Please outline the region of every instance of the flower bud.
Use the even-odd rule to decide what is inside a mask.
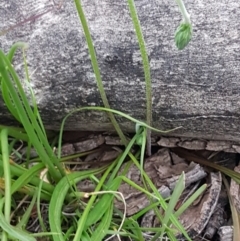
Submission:
[[[192,35],[192,27],[190,23],[181,23],[178,27],[175,33],[175,43],[178,49],[181,50],[185,48],[187,46],[191,39]]]

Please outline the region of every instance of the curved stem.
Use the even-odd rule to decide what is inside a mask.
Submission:
[[[175,0],[179,7],[181,13],[184,19],[184,23],[188,23],[191,24],[190,16],[185,7],[183,0]]]
[[[94,73],[96,78],[97,84],[103,103],[105,108],[110,108],[110,106],[104,89],[97,60],[96,54],[91,36],[84,13],[84,12],[81,5],[81,1],[79,0],[74,0],[78,14],[85,36],[87,43],[91,61]],[[109,112],[108,115],[111,121],[121,140],[124,145],[127,145],[127,140],[122,131],[113,114]]]

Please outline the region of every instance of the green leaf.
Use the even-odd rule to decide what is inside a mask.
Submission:
[[[190,23],[181,23],[179,27],[177,29],[175,33],[175,43],[177,47],[179,50],[183,50],[188,44],[190,41],[192,37],[192,27]]]
[[[0,224],[1,228],[11,236],[17,239],[17,240],[24,241],[36,241],[36,239],[26,232],[23,231],[18,228],[14,227],[8,223],[4,217],[2,212],[0,210]]]
[[[32,178],[34,176],[42,169],[43,169],[43,165],[42,164],[38,164],[27,170],[25,171],[27,172],[23,172],[23,174],[19,177],[18,178],[13,184],[12,186],[11,195],[15,192],[19,190],[20,188],[29,183],[29,182]],[[41,181],[40,179],[39,181]]]
[[[83,179],[88,177],[90,175],[99,173],[103,170],[99,169],[97,170],[91,170],[79,172],[75,172],[68,175],[62,178],[56,186],[52,195],[52,197],[49,206],[49,222],[52,233],[53,232],[57,234],[53,236],[53,240],[56,241],[65,241],[62,233],[61,224],[61,216],[63,203],[67,195],[68,189],[69,191],[70,186],[77,182],[78,182]]]
[[[7,55],[8,58],[10,62],[12,62],[14,55],[17,49],[19,48],[23,49],[21,48],[25,49],[28,48],[28,44],[24,42],[18,42],[14,44],[13,44]]]
[[[165,215],[162,221],[162,223],[163,229],[156,234],[155,237],[161,237],[159,236],[160,234],[162,239],[166,230],[165,230],[166,228],[168,232],[166,233],[170,234],[172,232],[167,228],[171,226],[167,224],[172,223],[170,222],[169,221],[172,215],[174,215],[174,209],[181,195],[184,190],[185,186],[185,176],[184,171],[177,182],[172,195],[169,203],[166,210],[165,211]],[[189,237],[188,240],[190,240]]]
[[[37,196],[37,191],[35,191],[34,195],[28,207],[21,218],[20,222],[17,222],[19,223],[15,226],[22,229],[25,225],[26,226],[31,215],[33,209],[36,202]]]
[[[188,198],[188,200],[182,204],[182,206],[175,212],[175,216],[178,217],[189,207],[190,207],[197,198],[206,190],[207,186],[207,184],[203,184],[196,192],[194,192],[192,196]]]
[[[54,154],[52,149],[47,140],[46,135],[39,124],[39,120],[37,120],[35,115],[31,107],[28,99],[25,93],[18,75],[11,64],[9,60],[0,49],[0,71],[2,80],[6,86],[6,90],[10,96],[8,100],[12,102],[17,111],[16,114],[19,118],[25,130],[29,137],[31,137],[31,141],[38,154],[42,161],[48,169],[51,175],[55,181],[58,181],[65,173],[59,161]],[[55,168],[55,164],[58,168],[58,170]]]
[[[94,241],[102,240],[105,237],[110,226],[113,213],[113,202],[111,202],[108,209],[103,216],[98,226],[94,231],[91,237],[91,240]]]

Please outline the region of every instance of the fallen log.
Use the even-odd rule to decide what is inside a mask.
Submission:
[[[169,135],[220,140],[240,141],[239,117],[240,111],[239,107],[240,73],[238,52],[240,48],[238,32],[239,24],[236,20],[240,17],[237,10],[240,6],[239,1],[213,0],[203,3],[199,2],[185,1],[193,23],[193,38],[189,45],[182,51],[177,50],[174,43],[174,33],[181,20],[181,16],[175,1],[153,1],[139,0],[135,2],[144,35],[150,61],[153,95],[153,126],[165,130],[180,126],[184,127]],[[7,52],[11,45],[18,41],[23,41],[28,43],[27,57],[32,86],[34,90],[41,115],[47,129],[58,129],[64,116],[73,109],[84,106],[103,106],[97,87],[90,60],[86,43],[73,1],[68,0],[59,3],[42,0],[37,2],[32,0],[18,1],[9,0],[0,2],[0,48]],[[88,22],[98,59],[105,90],[111,107],[128,114],[140,120],[145,120],[145,83],[140,53],[132,22],[129,13],[127,1],[114,2],[109,0],[99,1],[90,1],[84,0],[82,3]],[[101,112],[85,111],[74,115],[68,119],[65,128],[69,130],[80,130],[111,131],[113,128],[106,114]],[[134,132],[134,124],[121,117],[116,117],[124,131]],[[9,123],[9,116],[1,99],[0,103],[1,123]],[[19,72],[23,71],[23,63],[21,53],[15,59],[13,64]]]

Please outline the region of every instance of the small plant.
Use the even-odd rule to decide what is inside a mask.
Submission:
[[[49,236],[55,241],[64,240],[68,238],[75,240],[83,239],[83,237],[91,237],[91,240],[101,240],[107,235],[117,235],[118,231],[121,235],[130,236],[136,240],[143,234],[140,227],[132,233],[129,222],[124,213],[118,212],[123,219],[119,223],[115,223],[114,218],[115,213],[113,203],[115,195],[122,180],[127,181],[132,185],[130,180],[124,179],[124,174],[128,169],[123,172],[121,178],[117,175],[123,162],[128,156],[136,165],[140,165],[138,160],[139,154],[135,155],[131,153],[132,146],[141,139],[144,142],[146,135],[142,135],[142,128],[148,128],[155,131],[160,131],[121,112],[103,107],[83,107],[68,114],[63,120],[59,137],[58,154],[56,157],[48,140],[47,133],[43,127],[40,116],[37,110],[37,106],[31,107],[24,91],[21,85],[20,79],[12,66],[8,54],[6,56],[0,49],[0,58],[1,88],[5,102],[11,112],[24,128],[22,129],[2,126],[0,135],[1,141],[1,146],[0,165],[3,169],[4,183],[2,184],[4,192],[0,201],[0,223],[2,230],[2,240],[25,240],[36,241],[35,236]],[[96,169],[88,170],[79,172],[67,173],[62,164],[61,151],[62,133],[64,129],[64,124],[68,117],[78,111],[83,111],[86,110],[93,110],[104,111],[120,115],[136,123],[139,127],[135,135],[132,139],[126,146],[125,150],[111,165]],[[33,146],[38,153],[38,164],[31,167],[28,164],[33,161],[30,158],[20,165],[10,160],[11,152],[16,152],[13,144],[20,140],[24,141],[29,148]],[[11,216],[12,210],[18,208],[11,203],[17,203],[23,194],[31,201],[26,212],[19,220],[15,228],[11,223]],[[65,202],[72,203],[79,203],[82,197],[90,197],[83,210],[76,209],[76,213],[77,217],[66,217],[62,212]],[[37,213],[43,233],[33,234],[28,233],[25,228],[31,216],[32,210],[35,205],[38,211]],[[77,191],[76,185],[79,181],[89,178],[96,181],[96,188],[94,192],[90,193],[82,193]],[[46,232],[47,228],[45,222],[42,217],[40,209],[42,201],[49,203],[49,218],[50,232]],[[160,200],[164,208],[168,207],[155,188],[142,169],[142,174],[156,197]],[[48,178],[48,183],[44,178],[40,178],[40,174],[45,168],[52,178]],[[169,219],[175,224],[179,223],[173,214]],[[17,44],[13,47],[16,51],[16,46],[21,47],[26,47],[22,44]],[[8,136],[13,137],[13,142],[9,143]],[[67,229],[62,226],[63,219],[67,225]],[[151,191],[145,190],[145,192],[151,197]],[[143,159],[144,153],[144,148],[142,148],[141,156]],[[113,227],[120,224],[116,232]],[[32,94],[32,102],[35,106],[34,96]],[[184,231],[182,225],[176,225]],[[97,179],[99,174],[101,174],[101,178]]]

